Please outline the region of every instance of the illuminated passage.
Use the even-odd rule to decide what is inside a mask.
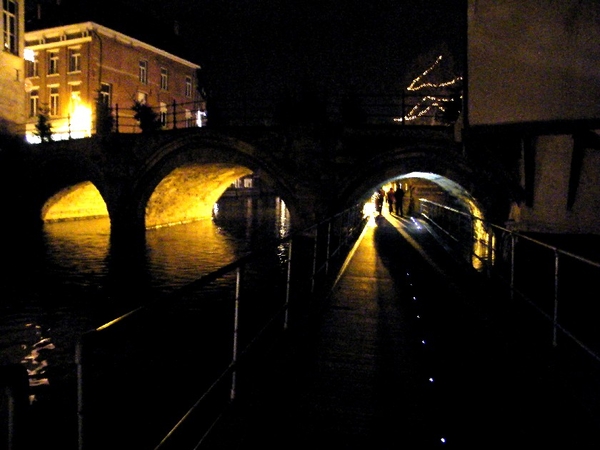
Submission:
[[[64,189],[59,192],[49,199],[45,204],[42,211],[42,220],[45,222],[54,222],[68,220],[78,220],[108,217],[108,213],[106,204],[97,188],[90,182],[83,182]]]
[[[196,220],[211,218],[214,205],[224,192],[235,180],[252,173],[250,169],[240,166],[228,164],[191,164],[177,168],[164,177],[154,190],[146,206],[145,216],[146,228],[153,228],[189,222]]]
[[[211,218],[214,205],[228,187],[238,179],[252,173],[250,169],[242,166],[230,164],[189,164],[176,168],[161,179],[151,191],[146,204],[144,218],[146,228],[155,228]],[[105,201],[94,184],[88,181],[65,188],[53,196],[45,203],[41,215],[44,222],[93,219],[109,216]]]

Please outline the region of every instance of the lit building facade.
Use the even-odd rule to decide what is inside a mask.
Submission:
[[[132,133],[141,131],[132,108],[136,102],[149,106],[163,129],[202,126],[206,120],[206,106],[205,101],[198,89],[198,72],[201,66],[91,21],[76,24],[26,32],[24,38],[26,104],[25,108],[26,136],[32,143],[39,139],[36,126],[40,112],[49,119],[53,139],[85,137],[97,133],[103,114],[110,113],[113,117],[113,131]]]
[[[24,10],[24,0],[2,0],[2,18],[0,22],[3,50],[0,54],[0,132],[14,134],[19,134],[20,128],[25,121],[24,112],[24,64],[23,60]]]

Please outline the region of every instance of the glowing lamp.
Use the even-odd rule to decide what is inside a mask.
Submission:
[[[31,62],[35,62],[35,54],[33,50],[28,48],[27,48],[25,49],[24,50],[24,60],[27,61]]]

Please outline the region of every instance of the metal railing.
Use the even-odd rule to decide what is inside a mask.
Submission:
[[[442,126],[452,125],[456,119],[444,112],[448,103],[458,101],[451,95],[437,95],[434,101],[430,96],[408,94],[404,91],[393,95],[359,95],[355,97],[352,111],[346,112],[340,101],[329,101],[328,112],[318,110],[319,105],[299,103],[287,105],[288,111],[283,110],[271,100],[263,98],[231,97],[218,102],[208,102],[205,120],[207,126],[214,124],[236,126],[265,126],[280,125],[289,121],[307,123],[323,120],[353,124],[364,124],[379,125],[384,124]],[[149,105],[156,116],[161,122],[164,129],[187,128],[195,126],[196,113],[199,109],[200,102],[178,103],[174,102],[160,107]],[[131,107],[124,105],[114,105],[113,114],[116,132],[139,132],[139,123],[135,118]]]
[[[25,448],[25,441],[24,437],[27,430],[28,424],[27,409],[29,405],[29,376],[25,367],[19,364],[11,364],[13,365],[0,366],[0,448],[8,450],[16,450]]]
[[[155,131],[191,128],[210,126],[214,124],[230,126],[267,126],[280,125],[290,118],[276,106],[263,98],[253,98],[242,97],[227,99],[217,104],[209,103],[207,112],[205,100],[197,100],[179,103],[174,101],[160,105],[146,104],[150,112],[144,116],[155,124],[149,127]],[[444,108],[448,103],[458,101],[450,95],[440,95],[435,97],[419,95],[410,95],[404,92],[393,95],[356,95],[353,112],[344,112],[344,106],[333,101],[329,108],[332,112],[327,119],[334,122],[347,122],[351,124],[389,125],[446,126],[452,125],[456,119],[446,114]],[[53,140],[79,138],[100,133],[142,133],[142,124],[131,105],[115,104],[109,109],[110,120],[102,126],[98,126],[99,119],[95,113],[91,124],[85,124],[70,115],[48,117],[52,130],[51,135]],[[301,113],[302,105],[289,106],[291,113],[301,116],[297,120],[310,122],[316,120],[314,105],[305,106],[306,111]],[[23,127],[23,135],[28,131],[34,133],[38,117],[31,117]]]
[[[79,450],[107,448],[117,443],[119,448],[197,448],[244,389],[251,373],[260,369],[260,360],[292,330],[297,329],[313,308],[316,297],[332,287],[332,280],[366,223],[360,204],[322,222],[238,259],[167,296],[156,299],[84,334],[76,345]]]
[[[548,341],[554,347],[560,346],[578,349],[593,360],[594,364],[600,361],[600,305],[597,292],[600,275],[600,263],[532,237],[489,222],[482,218],[421,198],[421,216],[437,229],[452,252],[492,280],[498,281],[505,287],[511,299],[522,298],[548,323]]]

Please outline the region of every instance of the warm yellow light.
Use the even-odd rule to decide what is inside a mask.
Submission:
[[[24,50],[24,60],[27,61],[31,62],[35,62],[35,53],[32,49],[26,48]]]
[[[398,118],[394,118],[393,121],[398,122],[403,122],[416,120],[422,117],[434,108],[444,111],[444,103],[453,101],[453,99],[429,95],[425,95],[404,117]],[[448,81],[438,83],[424,82],[420,80],[425,77],[438,66],[442,59],[441,54],[432,65],[425,70],[422,74],[415,78],[407,88],[408,91],[418,91],[422,89],[437,89],[455,85],[462,81],[462,77],[458,76]]]
[[[471,215],[476,218],[473,224],[473,232],[474,238],[472,264],[476,270],[481,270],[484,266],[483,261],[488,261],[493,264],[494,254],[495,240],[493,235],[491,236],[484,222],[481,218],[483,217],[481,210],[471,201],[467,201],[471,210]]]
[[[86,138],[91,136],[92,124],[92,112],[90,108],[82,104],[76,104],[71,114],[68,119],[57,119],[51,121],[52,131],[52,141]],[[27,132],[26,139],[28,142],[36,144],[41,142],[40,138],[32,132]]]
[[[108,217],[108,213],[106,205],[103,198],[97,188],[91,182],[87,181],[64,189],[53,196],[46,202],[42,210],[42,220],[45,222],[56,222],[60,221],[90,219],[104,217]]]
[[[74,109],[71,121],[71,137],[74,138],[88,137],[91,135],[92,117],[92,112],[90,108],[85,106],[79,103]]]

